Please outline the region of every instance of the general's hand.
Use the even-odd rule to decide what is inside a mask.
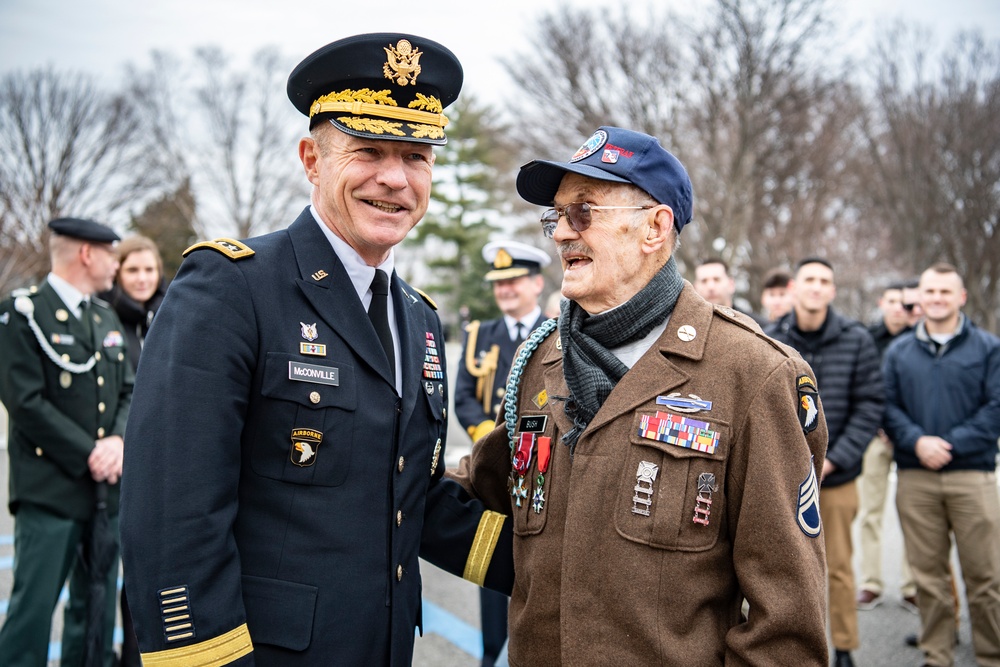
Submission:
[[[113,435],[95,441],[95,446],[88,459],[88,465],[92,476],[95,481],[115,484],[121,478],[123,459],[123,440],[121,436]]]
[[[933,470],[938,470],[949,463],[952,459],[951,451],[953,446],[939,436],[921,436],[916,442],[915,449],[918,458],[924,467]]]

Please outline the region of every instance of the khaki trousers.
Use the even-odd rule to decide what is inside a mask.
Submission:
[[[861,506],[858,514],[861,526],[861,589],[880,595],[884,592],[885,587],[882,581],[882,518],[885,513],[885,502],[889,489],[889,473],[892,469],[892,444],[880,435],[876,435],[868,445],[862,468],[859,487]],[[909,565],[906,560],[906,548],[900,555],[900,581],[899,592],[904,597],[913,597],[917,591]]]
[[[832,487],[820,487],[820,506],[823,534],[825,539],[828,573],[828,590],[831,639],[835,649],[848,651],[856,649],[860,646],[852,558],[852,545],[851,526],[858,509],[858,498],[856,484],[854,480],[845,484]]]
[[[1000,497],[994,472],[972,471],[939,472],[921,469],[898,471],[897,505],[911,568],[917,586],[922,628],[920,642],[928,664],[949,667],[953,664],[953,643],[956,629],[951,586],[949,582],[951,533],[954,537],[968,600],[976,662],[982,667],[1000,667]]]

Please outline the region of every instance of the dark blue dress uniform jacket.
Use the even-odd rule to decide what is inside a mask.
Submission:
[[[477,426],[484,421],[495,419],[503,402],[503,395],[513,358],[520,343],[511,340],[504,318],[482,321],[475,343],[475,357],[478,361],[483,353],[488,352],[494,344],[499,345],[499,357],[493,387],[487,389],[491,394],[492,411],[483,411],[482,399],[477,399],[475,394],[477,381],[467,369],[465,361],[465,348],[468,344],[468,337],[463,346],[463,356],[458,365],[458,375],[455,387],[455,412],[464,430]],[[543,313],[532,326],[532,331],[543,323],[546,319]],[[530,331],[525,334],[530,335]]]
[[[416,626],[421,626],[421,584],[418,555],[462,575],[484,510],[443,475],[447,378],[428,380],[423,374],[426,347],[432,335],[444,369],[442,328],[435,312],[419,294],[395,276],[391,288],[401,347],[403,397],[397,396],[380,342],[342,265],[307,208],[289,228],[248,242],[255,254],[234,260],[210,249],[190,253],[170,288],[146,341],[126,437],[121,526],[126,586],[144,661],[164,665],[410,665]],[[513,578],[508,520],[485,584],[508,592]],[[323,434],[310,465],[298,465],[292,433],[303,429]],[[336,385],[290,380],[292,363],[321,366]],[[304,326],[316,323],[316,345],[326,345],[325,357],[300,354]]]

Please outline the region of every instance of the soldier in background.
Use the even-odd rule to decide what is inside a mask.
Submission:
[[[37,289],[19,290],[0,305],[0,398],[9,414],[9,508],[15,519],[15,554],[12,592],[5,622],[0,632],[0,665],[33,667],[47,663],[52,617],[61,589],[69,576],[70,596],[64,617],[61,665],[83,664],[89,577],[76,553],[89,534],[88,525],[96,510],[99,484],[107,483],[106,506],[117,553],[119,481],[122,472],[123,438],[132,393],[133,377],[121,324],[112,307],[92,295],[111,287],[119,264],[114,244],[120,239],[111,229],[94,221],[62,217],[49,223],[52,270]],[[103,638],[105,658],[110,661],[115,617],[117,567],[111,567],[107,575]]]
[[[483,249],[483,257],[492,267],[484,278],[492,283],[495,300],[503,316],[499,319],[471,322],[466,326],[467,334],[455,389],[455,408],[459,421],[474,441],[492,430],[503,400],[507,377],[514,354],[523,340],[546,319],[538,303],[545,284],[540,270],[552,261],[545,252],[526,244],[513,241],[489,242]],[[481,619],[484,651],[482,667],[492,667],[507,637],[507,618],[508,596],[483,588],[481,592]]]

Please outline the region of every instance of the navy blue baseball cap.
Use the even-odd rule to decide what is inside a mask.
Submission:
[[[543,206],[551,206],[564,174],[568,172],[603,181],[633,184],[646,192],[658,203],[670,206],[674,214],[674,223],[678,232],[691,221],[693,202],[692,184],[684,167],[673,155],[661,146],[657,138],[643,133],[616,127],[602,126],[581,146],[568,162],[534,160],[522,166],[517,178],[516,187],[520,196],[528,202]]]
[[[91,220],[65,217],[52,220],[47,224],[51,231],[57,234],[89,242],[106,244],[118,242],[120,238],[113,230],[106,226]]]
[[[442,145],[447,141],[444,129],[448,122],[442,111],[457,98],[463,83],[463,69],[457,58],[449,49],[434,41],[405,33],[369,33],[338,40],[319,49],[305,58],[290,74],[287,83],[287,94],[294,107],[310,118],[310,130],[319,123],[329,121],[342,131],[353,136],[384,140],[395,140]]]

